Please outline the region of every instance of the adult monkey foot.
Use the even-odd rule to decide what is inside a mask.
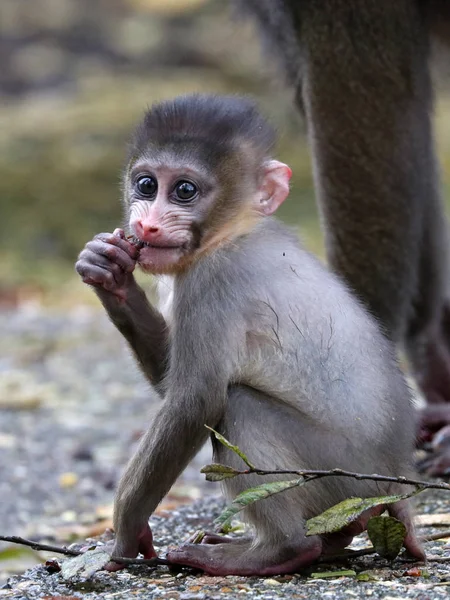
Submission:
[[[222,544],[215,538],[210,539],[212,543],[190,544],[185,544],[168,552],[167,559],[176,564],[180,564],[197,568],[210,575],[221,576],[231,575],[254,576],[266,576],[293,573],[315,561],[322,554],[322,543],[319,537],[313,536],[299,541],[298,546],[281,549],[275,548],[273,544],[255,544],[251,539],[238,539],[224,538]]]
[[[422,356],[422,365],[416,372],[417,381],[427,401],[427,406],[419,411],[419,420],[418,441],[419,445],[425,445],[430,454],[418,464],[419,470],[433,476],[445,476],[450,474],[450,308],[446,306],[443,312],[443,317],[438,331],[432,336],[430,335]]]
[[[415,534],[408,505],[404,500],[393,505],[376,507],[365,512],[353,523],[344,528],[341,532],[321,537],[317,536],[306,537],[302,531],[292,536],[290,543],[280,544],[280,538],[257,543],[249,537],[237,538],[207,534],[200,544],[187,543],[168,552],[167,559],[174,563],[197,568],[211,575],[222,576],[228,575],[257,576],[266,576],[292,573],[315,562],[320,556],[341,553],[352,541],[353,537],[365,531],[371,517],[381,514],[386,508],[389,514],[405,524],[408,533],[405,539],[404,545],[409,555],[421,561],[425,559],[424,551]]]

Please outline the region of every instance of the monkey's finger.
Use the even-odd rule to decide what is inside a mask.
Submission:
[[[145,559],[149,559],[157,557],[157,554],[153,546],[153,536],[150,528],[147,524],[140,536],[139,541],[139,551]]]
[[[122,239],[126,239],[125,236],[124,230],[120,228],[116,228],[113,232],[113,235],[117,236]]]
[[[79,260],[91,265],[100,267],[109,271],[113,274],[114,279],[118,286],[121,287],[125,285],[127,275],[123,269],[119,264],[112,262],[104,256],[96,253],[87,248],[86,248],[80,253]]]
[[[139,250],[130,241],[112,233],[101,233],[94,236],[94,241],[99,240],[103,242],[120,248],[132,258],[136,260],[139,254]]]
[[[136,263],[135,259],[130,256],[130,255],[120,247],[95,239],[86,244],[85,249],[103,257],[107,258],[110,262],[115,263],[121,267],[126,272],[130,273],[135,269]]]
[[[104,567],[105,570],[109,572],[115,572],[123,569],[127,566],[126,565],[122,563],[117,563],[113,561],[109,561]]]
[[[236,540],[233,538],[226,536],[218,534],[206,532],[201,542],[203,544],[207,544],[212,545],[217,544],[230,543]]]
[[[420,424],[424,428],[432,430],[436,430],[450,423],[450,406],[443,403],[433,405],[429,405],[422,409],[419,413]]]
[[[407,533],[404,542],[405,548],[410,555],[421,561],[425,561],[425,554],[423,548],[418,539],[415,532],[409,504],[403,500],[387,506],[388,514],[400,521],[405,525]]]
[[[118,292],[118,287],[111,272],[101,267],[82,261],[78,261],[75,268],[81,277],[83,282],[89,285],[99,286],[112,293]]]
[[[437,431],[432,440],[431,444],[432,450],[437,451],[444,450],[450,447],[450,425],[446,425]]]
[[[438,477],[448,476],[450,473],[450,452],[448,450],[440,453],[433,453],[428,457],[417,463],[416,467],[419,472],[424,473],[428,475]]]

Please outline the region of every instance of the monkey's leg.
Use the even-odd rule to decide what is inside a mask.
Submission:
[[[382,493],[378,484],[338,478],[329,478],[318,482],[311,482],[303,487],[290,490],[252,504],[243,511],[244,518],[253,526],[255,537],[251,540],[239,538],[225,538],[222,544],[216,535],[199,545],[186,544],[168,553],[168,559],[176,563],[190,565],[215,575],[270,575],[293,572],[313,562],[323,553],[338,552],[350,543],[353,537],[365,530],[369,517],[383,511],[382,507],[369,511],[339,534],[322,539],[317,536],[306,537],[304,524],[306,520],[344,499],[360,495],[376,495]],[[363,471],[374,467],[372,463],[365,463],[365,456],[357,457],[353,447],[346,448],[341,436],[337,436],[330,430],[322,430],[293,408],[280,404],[273,398],[244,386],[230,388],[226,416],[218,425],[219,431],[244,451],[253,462],[266,468],[289,468],[310,467],[333,468],[337,466]],[[226,491],[230,499],[248,488],[277,479],[254,475],[237,477],[225,482]],[[391,508],[408,529],[407,550],[422,560],[423,552],[414,535],[407,503]],[[242,462],[236,455],[213,440],[215,461],[242,469]],[[381,466],[384,459],[380,456]],[[288,475],[278,479],[287,479]]]
[[[448,435],[441,434],[439,430],[450,423],[450,344],[448,276],[449,271],[448,250],[448,226],[443,209],[438,198],[430,197],[427,206],[427,213],[424,222],[424,237],[422,241],[418,289],[406,334],[405,347],[410,364],[417,381],[429,404],[419,415],[419,443],[432,440],[432,454],[419,464],[419,469],[431,475],[446,475],[450,469],[450,454],[447,443],[442,443],[440,438],[448,440]]]
[[[405,346],[410,363],[419,385],[430,403],[450,402],[450,329],[448,325],[450,308],[448,290],[448,276],[450,271],[448,256],[448,230],[447,221],[439,197],[431,196],[427,202],[423,225],[424,231],[420,246],[419,276],[417,292],[413,300],[413,310],[409,320],[405,338]]]
[[[429,35],[428,26],[418,4],[405,0],[387,4],[365,1],[357,3],[328,0],[319,4],[303,2],[290,5],[294,22],[301,25],[301,41],[305,59],[301,101],[307,118],[315,168],[318,196],[325,224],[327,252],[331,265],[341,274],[379,320],[387,334],[396,342],[405,344],[412,369],[429,402],[450,401],[450,336],[446,337],[444,324],[445,316],[446,277],[448,273],[446,223],[440,199],[431,120],[432,94],[428,65],[429,55]]]
[[[419,257],[425,206],[429,198],[436,195],[432,133],[430,120],[431,104],[431,87],[428,70],[428,31],[418,3],[404,0],[388,3],[365,0],[356,3],[336,0],[288,3],[300,37],[303,71],[300,94],[307,120],[318,198],[325,226],[327,253],[331,264],[380,320],[386,332],[398,343],[403,338],[411,305],[417,286]]]
[[[213,575],[270,575],[294,572],[318,558],[322,551],[322,541],[318,536],[305,537],[301,490],[293,490],[255,503],[245,510],[245,518],[254,526],[256,533],[255,538],[225,538],[221,544],[215,535],[202,544],[186,544],[169,552],[167,558],[172,562],[193,566]],[[239,445],[258,464],[270,463],[271,456],[276,460],[283,457],[282,438],[283,424],[277,425],[273,399],[248,388],[239,386],[230,390],[226,416],[220,424],[219,429],[231,441]],[[233,479],[226,483],[227,495],[233,497],[248,488],[269,481],[264,477],[253,475]],[[220,444],[214,442],[214,461],[242,468],[242,461]]]

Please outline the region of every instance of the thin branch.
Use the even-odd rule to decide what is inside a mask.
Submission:
[[[59,546],[44,544],[17,536],[0,536],[0,541],[3,541],[30,547],[35,550],[53,552],[64,555],[71,556],[77,556],[85,553],[78,550],[70,549],[64,546]],[[368,547],[358,550],[348,550],[343,553],[319,557],[317,563],[328,563],[337,560],[348,560],[377,553],[373,547]],[[111,561],[131,565],[144,565],[152,567],[163,565],[172,565],[171,561],[157,557],[150,559],[120,557],[116,557]],[[418,539],[425,542],[450,537],[450,530],[447,530],[426,536],[422,536]],[[439,562],[450,562],[450,557],[435,556],[431,555],[426,557],[426,561]],[[184,565],[177,565],[178,568]]]
[[[348,550],[338,554],[332,554],[325,556],[319,557],[318,562],[321,563],[329,563],[338,560],[347,560],[369,555],[377,553],[372,546],[358,550],[347,549]]]
[[[39,543],[35,541],[26,539],[18,536],[0,536],[0,541],[3,541],[30,547],[35,550],[52,552],[69,556],[77,556],[83,554],[84,552],[78,550],[70,549],[64,546],[63,547]],[[156,557],[151,559],[146,559],[122,557],[115,557],[110,559],[114,562],[126,564],[135,564],[151,566],[166,565],[171,565],[172,563],[168,560]]]
[[[35,550],[53,552],[69,556],[76,556],[82,553],[76,550],[70,549],[64,546],[62,547],[39,543],[35,541],[26,539],[18,536],[0,536],[0,541],[3,541],[30,547]]]
[[[167,560],[157,557],[150,559],[131,558],[123,557],[115,557],[110,559],[113,562],[121,563],[129,565],[145,565],[153,567],[161,565],[170,566],[175,564]],[[180,564],[175,565],[180,568],[184,566]]]
[[[450,491],[450,484],[439,482],[431,482],[413,479],[402,476],[388,476],[376,474],[366,474],[348,471],[337,468],[330,470],[290,470],[286,469],[274,470],[268,470],[255,468],[239,471],[239,474],[245,475],[249,474],[268,475],[296,475],[310,479],[316,479],[324,477],[336,476],[353,478],[359,480],[369,480],[412,485],[424,489],[440,489]]]
[[[432,534],[419,537],[420,541],[426,542],[431,541],[437,540],[445,538],[450,537],[450,530],[446,530]]]

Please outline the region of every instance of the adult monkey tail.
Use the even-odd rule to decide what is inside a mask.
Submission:
[[[255,17],[271,50],[281,56],[289,82],[294,86],[296,103],[305,116],[312,156],[316,190],[330,265],[342,276],[378,319],[387,335],[405,349],[412,370],[429,403],[450,403],[450,347],[449,260],[447,222],[444,213],[436,164],[432,122],[433,96],[429,65],[432,38],[436,35],[445,42],[450,43],[450,5],[446,0],[339,0],[245,0],[240,4]],[[443,405],[441,423],[450,422],[450,406]]]

